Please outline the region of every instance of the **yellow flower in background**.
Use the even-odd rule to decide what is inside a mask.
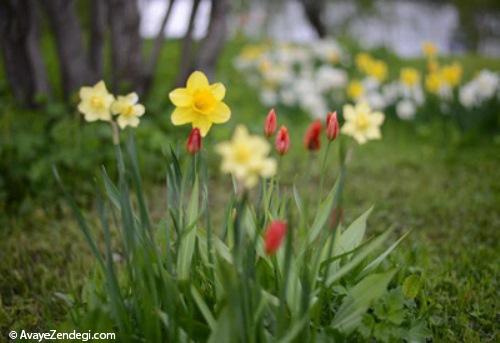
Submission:
[[[347,94],[349,98],[356,100],[362,97],[364,93],[364,88],[361,82],[357,80],[352,80],[348,85],[347,90]]]
[[[434,72],[438,70],[439,68],[439,64],[436,60],[432,59],[430,59],[429,61],[428,59],[427,67],[429,72]]]
[[[368,64],[366,73],[370,76],[374,77],[376,79],[380,82],[384,81],[386,79],[388,72],[388,68],[386,63],[382,61],[378,60],[375,60]]]
[[[110,106],[114,99],[113,95],[108,92],[106,87],[104,81],[100,81],[92,87],[81,87],[79,92],[80,102],[78,105],[78,109],[84,116],[85,120],[90,122],[100,120],[107,121],[111,120]]]
[[[426,56],[427,58],[431,58],[435,57],[438,51],[437,47],[433,42],[427,41],[422,43],[422,51],[425,57]]]
[[[462,76],[463,70],[460,64],[455,62],[449,65],[443,67],[441,71],[443,80],[447,83],[452,87],[455,87],[459,85]]]
[[[222,155],[221,171],[224,173],[230,173],[247,188],[252,188],[258,183],[259,177],[269,178],[276,174],[276,161],[268,156],[271,148],[268,142],[263,137],[250,135],[244,126],[239,125],[236,129],[231,140],[226,142],[219,143],[216,147],[216,151]]]
[[[260,57],[266,48],[262,45],[248,45],[246,46],[245,46],[240,54],[241,58],[245,59],[246,60],[254,60]]]
[[[128,126],[135,127],[139,126],[139,117],[145,113],[145,107],[141,104],[138,103],[138,96],[135,92],[129,94],[125,96],[118,96],[116,101],[111,104],[111,112],[118,115],[117,122],[120,128],[123,129]]]
[[[370,140],[381,139],[381,132],[380,127],[384,120],[384,114],[380,112],[373,112],[367,103],[359,103],[355,106],[349,105],[344,105],[343,110],[343,114],[345,122],[341,129],[341,132],[354,138],[359,144],[363,144]]]
[[[231,114],[230,108],[222,101],[225,95],[226,89],[222,83],[218,83],[210,84],[205,74],[199,71],[195,71],[189,77],[185,88],[178,88],[169,93],[169,98],[176,107],[171,116],[171,120],[174,125],[181,125],[191,123],[193,128],[199,128],[202,136],[206,135],[214,123],[218,124],[227,122],[230,118]]]
[[[408,68],[410,67],[405,68],[402,68],[400,72],[400,82],[408,87],[413,87],[419,84],[420,82],[420,74],[418,70],[414,68]]]
[[[368,67],[371,62],[372,64],[373,59],[372,58],[368,53],[362,52],[363,53],[358,53],[355,58],[356,67],[362,72],[365,73],[367,73]]]
[[[427,91],[434,94],[439,94],[441,89],[444,85],[445,84],[441,74],[440,71],[430,72],[426,77],[425,84]]]

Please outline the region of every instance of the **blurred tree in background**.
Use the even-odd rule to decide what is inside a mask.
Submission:
[[[110,67],[111,88],[115,92],[135,90],[142,95],[146,95],[152,86],[152,81],[164,40],[164,32],[171,15],[175,0],[170,0],[159,31],[149,54],[145,54],[139,30],[140,26],[140,15],[137,2],[130,0],[2,0],[0,4],[0,42],[6,75],[13,94],[22,105],[35,106],[38,98],[50,98],[53,93],[50,86],[40,45],[40,41],[45,31],[44,22],[48,23],[48,28],[55,41],[63,95],[66,100],[83,85],[92,84],[104,78],[107,63]],[[177,83],[183,83],[190,72],[196,68],[204,69],[209,75],[213,75],[216,61],[225,41],[227,28],[226,20],[230,5],[230,0],[211,0],[211,12],[206,36],[199,44],[199,50],[195,49],[193,38],[194,27],[200,0],[193,0],[188,28],[181,43],[181,59]],[[108,44],[110,48],[110,60],[106,62],[104,50]]]

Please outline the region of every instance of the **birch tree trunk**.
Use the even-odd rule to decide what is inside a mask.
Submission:
[[[141,94],[143,93],[144,75],[142,52],[142,41],[139,33],[140,17],[136,1],[126,0],[108,0],[109,9],[108,14],[111,32],[111,51],[112,73],[112,87],[115,92],[128,91],[133,90]]]
[[[327,32],[326,28],[322,20],[322,14],[325,9],[325,0],[301,0],[306,16],[310,23],[313,27],[317,33],[320,38],[324,38],[326,36]]]
[[[200,47],[197,60],[197,68],[204,71],[210,80],[214,78],[215,74],[216,63],[226,40],[227,26],[227,15],[230,10],[230,4],[229,0],[212,0],[212,4],[210,16],[210,21],[207,34]]]
[[[38,95],[49,96],[50,89],[40,48],[38,31],[39,25],[38,8],[35,2],[28,0],[5,0],[0,2],[0,44],[6,75],[14,96],[22,105],[34,106]]]
[[[195,23],[196,16],[199,8],[200,0],[193,0],[193,3],[189,20],[188,27],[185,34],[183,38],[181,49],[179,71],[176,81],[176,86],[180,86],[184,84],[187,78],[193,69],[193,58],[192,54],[193,48],[193,34]]]
[[[83,42],[83,37],[81,28],[75,10],[75,0],[40,0],[48,16],[56,41],[64,94],[66,98],[73,92],[77,90],[83,85],[88,85],[97,81],[97,77],[90,66],[89,60]]]

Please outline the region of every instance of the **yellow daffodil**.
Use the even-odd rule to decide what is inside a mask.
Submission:
[[[412,87],[417,86],[420,82],[420,74],[418,70],[414,68],[402,68],[400,72],[400,79],[401,83],[408,87]]]
[[[437,95],[440,91],[444,84],[444,82],[439,71],[429,73],[426,77],[425,84],[426,88],[429,92]]]
[[[116,101],[111,104],[111,112],[118,115],[117,122],[121,129],[123,129],[127,126],[136,127],[139,125],[139,117],[145,113],[145,107],[141,104],[138,103],[138,95],[135,93],[131,93],[125,96],[118,96]]]
[[[345,122],[341,129],[341,133],[351,136],[360,144],[365,144],[368,140],[381,139],[381,132],[380,127],[384,120],[384,114],[380,112],[372,112],[367,103],[359,103],[356,106],[348,105],[343,106],[343,114]]]
[[[432,58],[436,56],[438,50],[436,45],[434,43],[427,41],[422,43],[422,51],[425,57],[426,56],[428,58]]]
[[[100,81],[92,87],[81,87],[79,92],[80,102],[78,105],[78,109],[84,116],[85,120],[90,122],[100,120],[107,121],[111,120],[110,106],[114,100],[114,97],[107,90],[104,81]]]
[[[447,83],[452,87],[455,87],[459,85],[462,75],[463,71],[461,66],[460,64],[455,62],[449,65],[443,67],[441,71],[442,75],[442,77],[445,81]]]
[[[371,56],[367,53],[365,53],[363,52],[356,55],[355,62],[358,69],[359,70],[364,73],[366,73],[368,69],[369,64],[371,64],[373,60]]]
[[[378,60],[375,60],[368,64],[366,72],[369,76],[371,76],[376,79],[380,82],[384,81],[386,79],[388,72],[388,68],[386,63],[382,61]]]
[[[364,88],[361,82],[356,80],[352,80],[348,85],[347,89],[347,93],[348,97],[354,100],[356,100],[362,97],[364,93]]]
[[[273,176],[276,172],[276,161],[268,156],[270,149],[269,143],[263,138],[259,136],[254,136],[250,135],[245,127],[241,125],[236,128],[231,141],[219,143],[216,147],[216,151],[223,156],[221,171],[224,173],[230,173],[247,188],[252,188],[257,184],[259,177],[269,178]]]
[[[231,112],[228,106],[222,101],[225,95],[226,89],[222,83],[218,83],[210,84],[205,74],[199,71],[195,71],[189,77],[185,88],[178,88],[169,93],[170,100],[177,107],[172,114],[171,120],[174,125],[181,125],[191,123],[193,128],[199,128],[202,136],[206,136],[213,123],[218,124],[227,122],[230,118]]]

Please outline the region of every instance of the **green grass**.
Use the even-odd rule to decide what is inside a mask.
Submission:
[[[401,267],[423,275],[429,310],[429,320],[435,341],[494,342],[499,340],[498,323],[498,291],[500,223],[500,146],[498,138],[490,136],[457,139],[451,127],[442,128],[439,123],[415,127],[410,123],[388,121],[384,126],[384,139],[358,148],[348,169],[345,204],[346,221],[350,221],[371,205],[376,204],[369,223],[371,234],[395,224],[399,232],[414,230],[392,258]],[[70,214],[57,201],[53,209],[45,210],[48,206],[35,200],[33,208],[22,216],[3,213],[0,219],[3,229],[0,233],[0,333],[15,329],[53,329],[66,318],[66,309],[59,293],[81,292],[82,281],[91,274],[93,260]],[[215,129],[209,139],[218,140],[227,136],[236,123],[243,122],[257,132],[267,109],[259,104],[257,95],[231,67],[231,59],[243,43],[236,42],[229,45],[220,63],[219,78],[228,88],[227,102],[233,108],[233,118],[228,127]],[[175,65],[177,54],[174,44],[167,44],[156,78],[156,86],[148,102],[151,106],[149,123],[163,123],[167,134],[171,130],[166,123],[170,109],[166,98],[174,72],[168,65]],[[287,156],[287,173],[293,175],[295,168],[305,168],[308,162],[301,144],[306,118],[299,112],[290,113],[277,109],[281,119],[289,125],[293,138],[293,152]],[[148,187],[149,200],[156,218],[161,217],[163,205],[163,189],[159,182]],[[498,60],[464,57],[467,66],[499,68]],[[214,176],[214,186],[222,189],[228,185],[228,177]],[[81,175],[75,177],[91,181],[93,175]],[[212,211],[222,212],[215,201]],[[318,162],[311,167],[314,175]]]

